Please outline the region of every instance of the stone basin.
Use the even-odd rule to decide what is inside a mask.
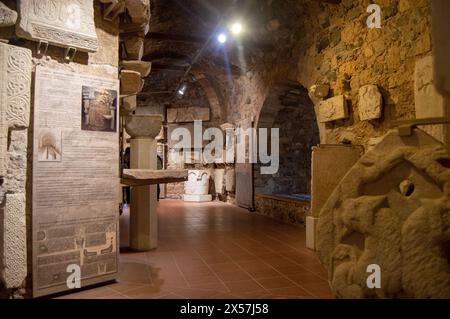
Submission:
[[[133,138],[144,137],[153,138],[157,137],[161,130],[163,118],[159,115],[134,115],[125,117],[125,125],[127,133]]]

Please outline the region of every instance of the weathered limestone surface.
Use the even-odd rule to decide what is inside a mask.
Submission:
[[[228,168],[226,171],[225,183],[226,191],[229,192],[233,192],[235,189],[235,170],[231,168]]]
[[[124,169],[122,179],[139,180],[153,184],[163,184],[165,180],[172,182],[175,180],[183,181],[187,179],[188,175],[188,170],[161,170],[139,169]]]
[[[150,62],[129,60],[131,61],[122,61],[122,67],[123,69],[138,72],[141,74],[141,77],[146,77],[150,74],[151,70],[152,63]]]
[[[94,21],[94,13],[93,0],[80,0],[76,2],[69,0],[18,0],[19,21],[16,32],[20,36],[27,39],[37,41],[43,41],[56,46],[75,48],[82,51],[93,52],[97,51],[98,47],[97,38]]]
[[[450,98],[446,98],[436,90],[433,73],[433,56],[428,56],[416,62],[415,75],[415,100],[416,118],[420,119],[422,118],[441,117],[450,116]],[[428,125],[421,127],[423,130],[445,144],[450,146],[450,125]]]
[[[0,27],[4,27],[11,26],[15,25],[17,18],[17,12],[8,8],[6,5],[1,2],[0,3]]]
[[[13,128],[26,128],[29,124],[30,102],[31,72],[31,51],[22,48],[0,43],[0,176],[5,176],[6,172],[6,159],[7,145],[8,129]]]
[[[323,123],[330,122],[338,120],[345,119],[348,117],[348,113],[347,102],[344,96],[340,95],[326,100],[319,103],[318,107],[319,113],[319,122]]]
[[[383,101],[382,96],[376,85],[367,85],[360,88],[359,93],[359,113],[361,121],[379,119],[382,115],[382,107]]]
[[[149,186],[145,186],[133,187],[131,193],[131,201],[130,206],[131,210],[130,221],[130,238],[131,248],[140,251],[144,251],[156,248],[158,244],[158,221],[156,207],[157,195],[156,184]],[[127,131],[132,137],[130,141],[131,159],[131,169],[146,170],[157,170],[157,144],[155,137],[159,134],[162,124],[162,117],[157,115],[135,115],[127,117],[126,122],[126,127]]]
[[[133,23],[136,24],[141,25],[149,22],[150,18],[150,0],[125,0],[125,5],[129,15],[131,16],[132,20]]]
[[[156,138],[161,130],[162,121],[162,117],[158,115],[134,115],[126,117],[126,130],[129,135],[133,138],[145,137],[148,138]]]
[[[193,122],[197,120],[208,121],[210,120],[210,108],[189,107],[187,108],[167,108],[167,121],[170,123],[178,123]]]
[[[450,270],[448,266],[448,244],[450,240],[450,215],[448,214],[450,181],[450,155],[445,147],[420,129],[416,129],[411,137],[400,137],[396,131],[390,131],[381,142],[359,160],[342,180],[330,197],[321,211],[318,226],[318,247],[319,257],[328,270],[330,282],[336,295],[342,298],[366,298],[370,297],[387,298],[399,297],[418,298],[450,298]],[[375,263],[381,267],[381,289],[368,289],[367,284],[367,266]]]
[[[27,254],[25,217],[26,213],[26,182],[27,160],[26,153],[20,145],[27,145],[27,129],[29,125],[30,107],[31,72],[31,51],[26,49],[0,43],[0,177],[4,178],[4,183],[0,187],[0,200],[1,204],[0,222],[3,223],[4,235],[0,240],[0,244],[4,247],[0,263],[5,266],[1,274],[7,288],[18,288],[22,286],[27,274]],[[8,150],[8,130],[11,130],[10,146]]]
[[[26,210],[26,201],[25,194],[21,193],[19,194],[7,194],[6,197],[5,211],[4,228],[4,244],[5,250],[4,263],[5,267],[4,272],[4,280],[7,288],[16,288],[22,286],[27,275],[27,253],[26,218],[25,214]]]
[[[143,56],[144,52],[144,39],[143,37],[127,35],[124,39],[124,42],[128,59],[137,60],[141,60]]]
[[[121,95],[134,95],[138,93],[142,90],[144,83],[139,72],[127,70],[122,70],[121,73],[120,77],[121,87]]]
[[[218,194],[222,194],[224,193],[225,169],[215,169],[213,173],[214,184],[215,188],[215,193]]]
[[[123,98],[122,101],[122,109],[127,113],[129,113],[135,111],[137,107],[137,100],[136,95],[131,95],[133,96],[128,96]]]

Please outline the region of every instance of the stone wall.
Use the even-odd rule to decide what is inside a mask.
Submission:
[[[256,212],[259,214],[282,221],[288,223],[301,226],[305,226],[305,220],[310,211],[310,202],[298,200],[286,197],[280,196],[272,196],[266,195],[256,194],[255,199]]]
[[[377,1],[382,11],[382,22],[381,29],[369,29],[365,23],[369,15],[366,10],[371,1],[367,0],[344,0],[338,5],[319,3],[314,1],[304,2],[285,1],[282,8],[275,2],[263,6],[260,10],[269,12],[272,42],[276,44],[273,52],[257,56],[256,66],[235,81],[234,92],[237,94],[227,100],[229,111],[229,120],[234,123],[257,122],[265,100],[271,89],[278,81],[289,80],[308,88],[315,84],[326,84],[330,86],[329,97],[344,95],[349,104],[349,115],[347,119],[332,122],[322,126],[321,143],[333,144],[344,141],[367,146],[371,138],[382,136],[395,120],[415,118],[414,101],[414,71],[416,62],[431,53],[431,29],[429,0],[387,0]],[[369,84],[377,85],[383,97],[383,111],[380,120],[361,121],[359,114],[359,88]]]
[[[278,173],[271,175],[262,175],[260,172],[260,165],[255,165],[255,193],[278,194],[310,194],[311,164],[311,155],[312,147],[319,143],[319,134],[314,112],[313,104],[304,88],[292,88],[281,86],[282,87],[274,90],[266,100],[262,109],[258,124],[258,128],[279,128],[279,152],[280,156],[279,169]]]

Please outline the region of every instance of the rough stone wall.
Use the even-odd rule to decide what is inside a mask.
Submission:
[[[301,226],[305,226],[305,220],[310,211],[310,203],[306,202],[288,199],[281,197],[277,197],[256,195],[255,201],[256,211],[259,214],[282,221],[288,223]]]
[[[270,95],[275,95],[274,98],[268,98],[262,109],[258,124],[259,127],[268,128],[279,128],[279,152],[280,156],[279,169],[278,173],[271,175],[262,175],[260,172],[260,165],[255,165],[255,193],[278,194],[310,194],[311,164],[311,155],[312,147],[319,143],[319,134],[315,118],[313,106],[306,90],[302,89],[296,89],[294,90],[284,90],[281,92],[276,91]]]
[[[267,28],[277,25],[271,34],[275,47],[273,52],[262,54],[256,58],[256,66],[235,81],[232,90],[225,95],[233,97],[227,99],[229,120],[235,124],[256,122],[268,93],[278,80],[291,80],[307,88],[315,84],[330,84],[330,97],[343,95],[349,100],[350,110],[348,119],[326,124],[326,130],[322,143],[340,143],[345,139],[355,144],[368,145],[370,138],[378,137],[386,133],[392,121],[397,120],[414,118],[414,70],[416,61],[431,53],[431,29],[429,0],[382,0],[375,2],[381,6],[382,14],[382,29],[369,29],[365,23],[370,14],[365,11],[372,0],[344,0],[338,5],[319,3],[315,1],[296,2],[288,0],[281,5],[274,2],[263,8],[269,12],[270,23]],[[376,84],[382,93],[384,106],[382,119],[373,121],[361,121],[358,112],[358,94],[361,87],[368,84]]]
[[[119,59],[118,55],[119,51],[119,22],[117,19],[112,22],[105,21],[102,15],[100,2],[94,1],[95,15],[95,24],[98,41],[99,46],[97,52],[90,53],[78,52],[72,62],[66,61],[64,55],[64,49],[50,46],[45,56],[41,57],[37,52],[37,43],[32,41],[24,40],[16,37],[13,31],[7,33],[2,30],[1,36],[8,39],[10,44],[30,49],[32,51],[33,73],[36,66],[40,65],[62,70],[86,73],[88,74],[106,77],[117,78],[118,74]],[[30,128],[27,130],[12,131],[10,143],[9,147],[12,151],[11,155],[14,161],[13,174],[18,182],[26,191],[26,208],[27,212],[26,225],[27,223],[28,274],[27,283],[19,290],[2,291],[8,296],[18,297],[25,295],[25,288],[29,296],[31,287],[31,262],[32,258],[31,251],[31,209],[32,143],[33,139],[32,122],[32,118],[30,115]],[[15,9],[15,1],[2,1],[10,8]],[[0,189],[0,194],[8,193],[12,191],[11,189]],[[33,114],[33,101],[31,104],[31,114]],[[0,295],[2,290],[0,286]]]

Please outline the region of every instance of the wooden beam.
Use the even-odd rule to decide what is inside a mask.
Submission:
[[[202,45],[208,41],[208,37],[202,36],[189,35],[177,34],[164,33],[154,32],[149,32],[146,36],[147,39],[152,39],[166,41],[175,42],[179,42],[195,44]],[[241,44],[245,47],[260,49],[265,50],[270,50],[274,47],[269,43],[262,43],[244,39]]]
[[[165,64],[154,62],[152,64],[152,70],[165,70],[179,72],[184,72],[186,71],[188,66],[184,66]],[[192,72],[207,73],[217,72],[223,74],[227,74],[228,70],[226,70],[226,66],[208,67],[195,66],[192,68]],[[241,74],[241,72],[237,67],[233,66],[230,67],[229,71],[232,75],[237,76]]]

